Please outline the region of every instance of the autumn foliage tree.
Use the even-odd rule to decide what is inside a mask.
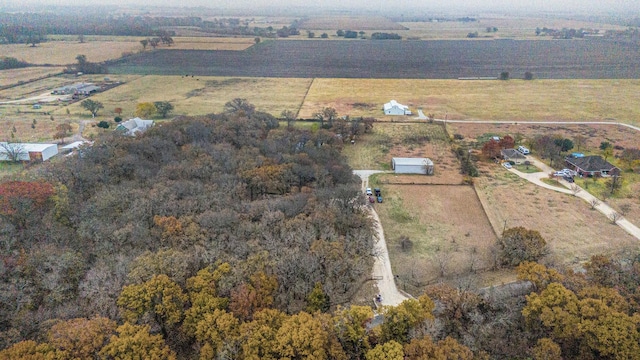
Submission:
[[[495,139],[491,139],[485,143],[482,148],[482,153],[485,157],[490,158],[496,158],[500,156],[501,152],[501,147],[499,141],[493,140]]]
[[[502,264],[509,266],[516,266],[524,261],[536,261],[548,253],[546,242],[542,237],[538,231],[526,229],[522,227],[513,227],[505,230],[502,235],[497,244],[500,252],[499,256]]]
[[[149,326],[134,325],[126,323],[116,329],[118,335],[113,335],[110,339],[109,343],[100,351],[101,358],[118,359],[145,359],[168,360],[176,360],[176,355],[166,344],[161,335],[153,335],[149,333]]]
[[[100,317],[96,317],[91,319],[79,318],[73,319],[55,324],[48,332],[48,343],[60,352],[65,354],[65,358],[74,359],[84,359],[97,358],[101,349],[107,344],[111,336],[115,334],[116,328],[116,323],[112,320]]]

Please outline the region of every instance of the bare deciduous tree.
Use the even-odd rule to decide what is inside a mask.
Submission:
[[[0,159],[5,159],[12,162],[19,162],[27,153],[25,148],[23,144],[15,143],[4,142],[0,142]]]
[[[595,199],[590,200],[589,203],[591,206],[592,211],[594,209],[599,205],[600,205],[600,201],[599,200],[594,198]]]
[[[578,185],[574,184],[572,184],[570,188],[571,191],[574,196],[578,194],[582,190]]]
[[[438,269],[440,277],[442,277],[446,276],[448,266],[450,259],[450,258],[449,254],[443,251],[439,251],[434,255],[434,259],[438,267]]]
[[[622,216],[620,213],[613,211],[610,215],[609,213],[609,218],[612,224],[616,224],[621,218],[622,220]]]

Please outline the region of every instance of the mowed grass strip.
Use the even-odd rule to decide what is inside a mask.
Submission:
[[[317,78],[311,86],[300,113],[301,117],[308,118],[325,107],[334,107],[340,115],[361,116],[372,116],[384,121],[411,119],[417,115],[405,117],[384,116],[382,110],[383,104],[393,99],[410,107],[415,115],[420,107],[425,114],[432,113],[438,118],[497,120],[520,121],[530,120],[549,121],[601,121],[609,119],[637,125],[640,118],[640,105],[637,101],[637,95],[640,91],[640,80],[538,80],[528,81],[517,79],[506,81],[493,80],[477,81],[405,79],[329,79]]]
[[[133,117],[137,103],[161,101],[169,101],[174,107],[173,115],[201,115],[221,112],[224,108],[224,104],[235,98],[244,98],[258,109],[278,117],[283,110],[297,111],[312,80],[312,79],[214,77],[194,76],[144,76],[105,92],[94,95],[91,99],[104,103],[104,108],[98,116],[113,116],[113,109],[119,107],[123,109],[122,117]],[[70,113],[79,115],[88,113],[78,102],[69,106]]]
[[[385,203],[375,205],[383,225],[394,273],[400,276],[401,286],[406,281],[412,292],[420,293],[426,285],[442,280],[448,281],[462,275],[466,275],[489,268],[491,264],[490,250],[497,239],[471,186],[456,185],[451,186],[427,185],[388,185],[377,183],[374,176],[372,186],[381,187]]]

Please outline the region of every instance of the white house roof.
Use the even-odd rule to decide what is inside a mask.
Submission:
[[[433,161],[427,158],[393,158],[394,163],[397,167],[398,165],[413,166],[433,165]]]
[[[391,100],[391,101],[385,104],[384,105],[384,110],[386,110],[395,107],[403,109],[408,109],[408,106],[400,104],[394,100]]]
[[[56,147],[58,146],[54,144],[50,144],[28,143],[11,143],[12,145],[21,147],[23,151],[28,152],[41,152],[52,146]],[[0,148],[0,152],[5,152],[3,147],[1,145]],[[0,144],[5,145],[9,143],[4,142],[0,143]]]
[[[124,130],[127,135],[135,135],[135,133],[145,131],[154,124],[154,120],[145,120],[137,117],[132,119],[131,119],[120,124],[116,128],[116,130]]]

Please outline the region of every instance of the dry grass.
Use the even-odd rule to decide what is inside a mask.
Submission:
[[[444,281],[451,281],[460,276],[491,267],[492,263],[490,249],[497,239],[471,186],[450,186],[380,185],[386,202],[375,206],[383,224],[394,272],[400,276],[400,286],[406,280],[410,291],[419,294],[425,285],[442,280],[440,264],[444,266]],[[412,248],[403,250],[401,243],[403,236],[411,240]]]
[[[169,47],[162,47],[162,49],[185,50],[230,50],[239,51],[247,49],[254,44],[254,38],[231,38],[209,37],[174,37],[174,44]]]
[[[373,16],[368,17],[362,16],[326,16],[321,17],[312,17],[304,20],[300,26],[301,29],[320,30],[334,30],[330,33],[335,35],[335,31],[340,29],[345,30],[361,31],[362,30],[401,30],[405,29],[403,26],[388,19],[383,17]]]
[[[629,235],[616,225],[612,225],[608,219],[598,212],[591,210],[588,204],[575,197],[541,188],[504,171],[497,171],[495,164],[485,164],[481,170],[488,175],[477,179],[476,186],[478,193],[493,227],[500,232],[506,227],[522,226],[529,229],[538,230],[547,241],[551,249],[551,254],[546,260],[557,265],[577,265],[587,260],[594,254],[609,253],[636,246],[637,240]]]
[[[258,78],[188,77],[174,76],[143,76],[106,92],[93,95],[92,99],[104,103],[104,108],[98,116],[113,118],[113,108],[119,107],[123,109],[122,117],[133,117],[137,103],[143,102],[168,101],[174,105],[173,115],[200,115],[221,112],[225,103],[235,98],[245,98],[259,110],[267,112],[277,116],[284,110],[297,111],[312,79]],[[71,113],[76,116],[85,116],[89,113],[77,103],[69,106]],[[60,109],[56,113],[64,111]]]
[[[64,65],[76,63],[76,56],[80,54],[86,55],[88,61],[95,62],[100,62],[121,57],[123,53],[134,52],[141,50],[142,46],[139,42],[139,38],[132,37],[129,41],[88,41],[84,43],[80,43],[77,41],[50,41],[39,44],[35,47],[22,44],[14,44],[0,45],[0,52],[7,56],[14,57],[32,64],[41,64]]]
[[[536,27],[544,27],[557,29],[568,28],[588,28],[599,29],[603,34],[605,30],[624,30],[624,27],[608,24],[596,23],[556,18],[536,18],[486,17],[480,16],[477,22],[464,23],[462,22],[404,22],[399,24],[409,29],[398,33],[406,38],[435,39],[465,39],[468,33],[477,31],[480,37],[486,36],[490,38],[540,39],[547,39],[549,38],[536,36],[535,31]],[[497,27],[499,32],[493,33],[486,33],[486,27]]]
[[[41,78],[50,75],[54,74],[58,74],[62,72],[63,68],[59,67],[31,67],[27,68],[15,69],[4,70],[0,71],[0,86],[5,86],[17,84]]]
[[[23,114],[22,116],[8,117],[4,117],[0,118],[0,141],[31,142],[49,142],[53,141],[53,136],[56,131],[55,128],[58,124],[66,122],[72,122],[76,127],[75,120],[68,118],[55,118],[52,122],[49,116],[40,114]],[[11,130],[15,128],[14,138],[11,138]],[[34,118],[36,121],[35,128],[32,128]]]
[[[350,166],[355,169],[373,169],[390,170],[392,157],[427,157],[433,160],[435,164],[435,176],[422,177],[418,180],[411,176],[405,177],[383,178],[388,182],[451,183],[458,184],[462,181],[457,160],[451,150],[448,139],[441,126],[432,124],[375,123],[371,133],[362,135],[357,139],[355,145],[346,145],[343,150],[343,154],[347,157]]]
[[[596,121],[606,119],[615,119],[622,122],[637,124],[640,117],[640,103],[636,102],[637,95],[640,91],[640,80],[541,80],[527,81],[521,80],[499,81],[424,80],[410,79],[315,79],[310,89],[300,113],[301,117],[307,118],[327,105],[333,107],[342,115],[359,116],[372,116],[385,120],[396,120],[409,119],[413,117],[395,117],[382,115],[382,105],[392,99],[409,106],[417,114],[417,109],[422,108],[425,114],[434,113],[437,118],[460,119],[509,120],[517,121],[532,120]]]

